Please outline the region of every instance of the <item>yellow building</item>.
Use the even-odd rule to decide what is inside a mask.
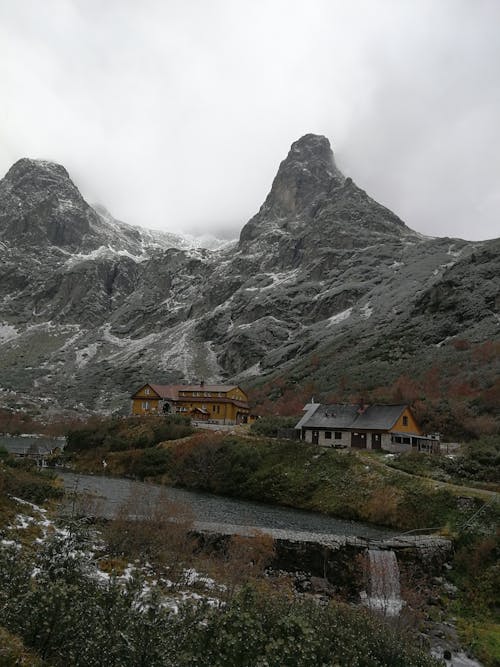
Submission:
[[[247,394],[237,385],[210,385],[202,383],[198,385],[160,385],[147,383],[132,395],[132,415],[157,415],[173,413],[184,414],[196,420],[224,424],[230,424],[247,423],[250,413]]]

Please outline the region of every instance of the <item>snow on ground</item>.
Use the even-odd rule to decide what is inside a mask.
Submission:
[[[258,362],[252,366],[249,367],[244,370],[237,375],[238,378],[242,378],[258,376],[260,374],[261,370],[260,366],[260,362]]]
[[[165,333],[153,333],[141,338],[134,339],[126,337],[118,337],[111,333],[111,324],[105,324],[102,328],[102,339],[120,349],[118,351],[109,355],[108,359],[110,360],[118,356],[125,361],[138,352],[144,349],[151,350],[154,344],[161,340]]]
[[[203,600],[211,606],[219,606],[222,602],[216,597],[212,597],[215,592],[225,590],[225,586],[219,584],[213,579],[193,568],[183,569],[176,583],[165,577],[157,577],[149,563],[128,563],[121,573],[110,573],[101,569],[100,562],[106,561],[106,545],[101,539],[99,533],[95,531],[93,542],[86,547],[77,547],[72,533],[68,528],[59,526],[47,516],[47,510],[35,504],[16,497],[11,498],[23,507],[23,512],[16,515],[14,522],[3,530],[0,539],[0,547],[22,549],[22,544],[20,539],[23,531],[30,527],[39,527],[41,536],[34,539],[35,544],[42,545],[50,536],[60,541],[66,557],[85,560],[87,574],[105,586],[112,581],[124,584],[130,581],[135,574],[141,575],[144,580],[140,596],[143,601],[141,608],[145,610],[148,608],[148,597],[157,586],[163,594],[163,605],[176,613],[180,603],[191,600]],[[39,568],[34,567],[31,576],[35,579],[40,573]],[[194,586],[199,592],[191,590]],[[210,596],[203,591],[210,591]]]
[[[240,324],[236,325],[238,330],[244,330],[249,328],[253,328],[258,322],[263,321],[269,322],[273,321],[278,325],[287,327],[288,326],[286,322],[275,317],[271,315],[266,315],[259,318],[249,323]]]
[[[363,306],[362,306],[360,310],[363,317],[367,319],[370,318],[373,312],[373,308],[371,307],[370,302],[368,302]]]
[[[142,262],[149,258],[149,255],[134,255],[126,250],[118,250],[109,245],[107,246],[101,246],[95,250],[87,254],[80,253],[76,253],[66,260],[64,267],[71,268],[82,262],[100,259],[113,259],[117,257],[127,257],[136,262]]]
[[[0,344],[16,338],[20,335],[15,327],[11,325],[4,323],[0,323]]]
[[[281,285],[295,282],[301,269],[294,269],[289,271],[278,273],[267,272],[258,274],[251,280],[259,279],[263,279],[267,278],[272,280],[270,283],[264,286],[251,286],[249,287],[243,286],[243,289],[248,292],[261,291],[269,290]]]
[[[161,355],[160,366],[164,369],[175,368],[181,371],[183,377],[188,378],[192,376],[196,377],[196,369],[194,369],[192,364],[195,351],[191,338],[193,330],[198,320],[196,319],[185,322],[181,322],[169,331],[170,344],[166,347],[166,351]]]
[[[353,310],[352,307],[341,312],[336,314],[329,318],[327,319],[328,323],[326,326],[330,327],[330,326],[338,324],[345,320],[349,318]]]
[[[94,358],[97,353],[98,349],[98,343],[93,343],[80,350],[77,350],[75,354],[76,358],[76,364],[79,368],[83,368],[90,360]]]

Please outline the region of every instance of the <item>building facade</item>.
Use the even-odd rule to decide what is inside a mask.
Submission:
[[[348,448],[382,450],[390,452],[419,451],[439,453],[439,437],[435,435],[424,435],[409,407],[405,405],[356,405],[338,404],[326,405],[311,403],[304,407],[305,414],[295,427],[300,433],[300,438],[305,441],[322,446],[343,449]]]
[[[250,411],[246,393],[238,385],[210,385],[202,383],[198,385],[161,385],[148,383],[144,385],[131,396],[132,403],[131,412],[135,415],[157,415],[177,413],[186,415],[195,420],[223,424],[232,424],[247,423]]]

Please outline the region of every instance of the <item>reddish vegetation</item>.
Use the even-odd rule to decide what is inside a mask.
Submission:
[[[491,434],[500,433],[500,423],[498,417],[500,402],[500,379],[495,371],[500,363],[500,341],[489,340],[479,344],[475,344],[465,339],[455,339],[450,345],[459,354],[455,365],[435,364],[417,376],[402,374],[391,384],[367,387],[354,386],[350,380],[348,372],[337,378],[333,387],[325,390],[322,383],[309,379],[300,384],[290,381],[284,376],[276,377],[250,392],[252,412],[264,416],[296,416],[302,413],[303,406],[313,398],[318,402],[355,402],[362,399],[368,402],[402,402],[410,404],[418,420],[426,431],[438,431],[446,437],[465,439]],[[82,423],[74,418],[55,418],[50,421],[41,421],[24,413],[0,409],[0,433],[38,433],[55,436],[64,434],[69,430]],[[313,377],[322,370],[322,359],[316,352],[310,359],[310,373]],[[83,419],[88,426],[99,422],[99,418]]]
[[[500,341],[487,341],[476,345],[465,339],[457,339],[451,345],[460,355],[455,365],[435,364],[419,376],[401,375],[391,384],[354,389],[347,374],[338,379],[334,391],[320,391],[313,381],[299,385],[289,382],[283,376],[269,381],[251,394],[255,413],[262,415],[292,416],[301,414],[303,406],[313,398],[324,403],[365,401],[387,403],[402,402],[411,404],[418,421],[427,432],[437,431],[449,438],[467,439],[500,432],[498,414],[500,403],[500,379],[495,377],[494,366],[500,362]],[[311,370],[316,370],[322,365],[316,353],[311,359]]]

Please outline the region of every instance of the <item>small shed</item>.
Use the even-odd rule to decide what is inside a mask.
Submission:
[[[43,467],[47,465],[47,461],[49,457],[64,449],[66,442],[66,438],[53,438],[35,435],[8,435],[0,436],[0,447],[5,448],[7,452],[16,458],[26,458],[34,460],[38,466]]]

